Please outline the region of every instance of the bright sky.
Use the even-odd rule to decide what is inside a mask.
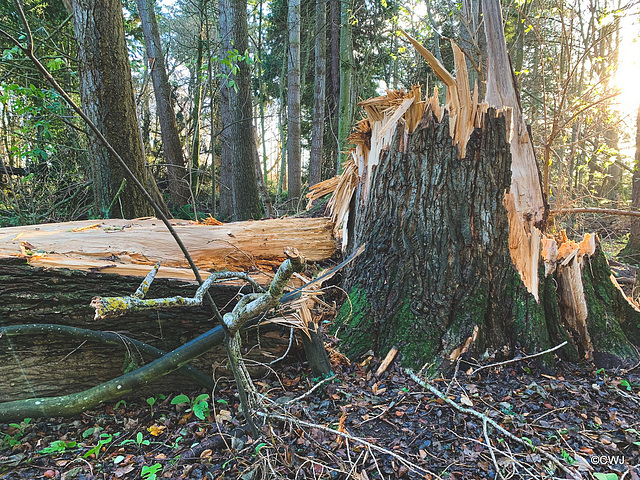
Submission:
[[[621,40],[619,56],[619,63],[614,82],[622,91],[617,99],[618,111],[626,118],[625,122],[630,138],[620,146],[623,155],[633,158],[635,153],[635,139],[636,117],[640,101],[640,34],[639,9],[637,5],[633,14],[627,15],[621,19]]]
[[[621,20],[621,40],[618,69],[615,78],[615,83],[622,91],[618,101],[621,112],[635,114],[640,103],[640,26],[636,15],[632,16],[628,15]]]

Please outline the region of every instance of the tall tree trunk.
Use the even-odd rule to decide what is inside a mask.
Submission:
[[[284,119],[285,115],[284,86],[284,79],[288,63],[288,59],[284,57],[281,68],[279,91],[279,102],[278,125],[280,140],[280,153],[281,151],[280,165],[278,183],[278,193],[277,191],[278,198],[282,198],[285,180],[287,175],[286,174],[287,164],[286,160],[287,154],[287,150],[285,146],[286,139],[285,128],[285,123]]]
[[[159,120],[163,145],[167,166],[169,189],[172,204],[180,206],[189,203],[189,186],[185,162],[174,110],[171,101],[171,88],[169,82],[160,40],[159,32],[154,10],[155,0],[136,0],[141,20],[147,56],[149,60],[156,104],[157,115]]]
[[[222,110],[223,129],[228,129],[228,133],[223,139],[223,170],[227,161],[230,165],[232,220],[241,220],[261,217],[261,210],[255,166],[255,143],[253,139],[253,119],[250,70],[249,64],[243,59],[235,64],[235,73],[230,72],[227,79],[226,92],[228,96],[228,108]],[[243,57],[248,50],[248,38],[247,5],[246,0],[220,0],[220,22],[224,57],[234,51]],[[229,87],[229,82],[233,82],[233,87]],[[227,156],[224,160],[225,147]]]
[[[324,116],[326,99],[325,95],[326,85],[326,10],[327,0],[316,0],[315,39],[315,68],[314,91],[313,123],[312,130],[312,143],[309,164],[309,186],[311,187],[322,180],[322,161],[324,130]]]
[[[338,122],[338,140],[337,171],[339,174],[342,170],[343,156],[342,151],[346,146],[346,142],[351,129],[353,107],[352,92],[353,56],[352,27],[350,21],[350,17],[352,13],[352,3],[345,0],[341,2],[340,51],[340,88]]]
[[[287,140],[288,176],[288,198],[294,202],[292,206],[296,206],[301,194],[301,156],[300,81],[300,0],[289,0],[288,22],[289,34],[288,64],[287,127],[288,131]]]
[[[640,210],[640,106],[639,104],[637,114],[635,156],[635,162],[632,180],[632,198],[631,209],[636,211]],[[631,263],[640,263],[640,220],[636,217],[632,217],[631,222],[630,236],[627,244],[619,255],[622,258],[624,258]]]
[[[215,105],[215,97],[216,85],[219,85],[219,80],[214,80],[213,69],[213,61],[214,63],[212,44],[217,33],[217,27],[211,28],[207,21],[206,25],[207,45],[208,60],[207,58],[207,69],[209,85],[209,103],[210,125],[210,139],[209,146],[210,154],[211,186],[211,215],[215,218],[217,214],[216,197],[217,186],[216,151],[216,146],[219,145],[218,136],[220,113],[220,107]],[[213,33],[214,38],[210,38]]]
[[[203,6],[201,2],[199,7],[200,17],[200,29],[196,41],[197,45],[196,54],[196,61],[193,74],[193,106],[191,115],[193,132],[192,134],[190,172],[190,183],[194,204],[196,203],[199,178],[199,173],[200,135],[200,117],[202,101],[202,71],[203,55],[204,49],[202,11]]]
[[[73,22],[81,78],[80,91],[84,111],[100,130],[133,172],[154,197],[164,205],[154,180],[145,169],[145,156],[139,127],[137,120],[129,60],[124,35],[124,22],[121,2],[117,0],[73,0],[72,5]],[[133,183],[125,181],[124,172],[115,158],[111,158],[106,149],[94,135],[90,134],[90,153],[95,201],[98,215],[129,218],[153,215],[153,210]]]

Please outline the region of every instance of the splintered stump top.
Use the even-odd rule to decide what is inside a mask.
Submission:
[[[193,275],[176,242],[161,222],[154,218],[130,220],[94,220],[4,228],[0,228],[0,257],[25,257],[32,266],[92,270],[127,275],[145,276],[153,264],[162,261],[159,277],[194,279]],[[270,272],[284,260],[283,247],[294,246],[310,261],[320,261],[330,258],[336,251],[336,243],[332,235],[333,224],[328,218],[286,218],[261,221],[248,221],[212,226],[174,219],[172,223],[199,268],[203,269],[245,271],[263,270]]]

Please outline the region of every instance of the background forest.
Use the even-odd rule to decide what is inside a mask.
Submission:
[[[419,39],[453,72],[451,38],[460,45],[467,58],[472,80],[483,90],[486,69],[482,15],[477,1],[403,1],[273,0],[269,2],[238,0],[115,1],[25,0],[24,17],[32,32],[34,54],[84,112],[172,215],[184,218],[211,215],[226,221],[299,211],[308,186],[336,175],[353,121],[360,118],[357,101],[419,83],[426,84],[428,92],[446,90],[398,32],[400,28]],[[638,95],[638,3],[632,0],[524,0],[504,4],[505,31],[526,118],[531,127],[544,184],[552,209],[582,206],[624,208],[631,202]],[[0,3],[0,118],[0,226],[90,218],[131,217],[154,213],[135,193],[105,147],[14,41],[26,46],[27,30],[13,2]]]

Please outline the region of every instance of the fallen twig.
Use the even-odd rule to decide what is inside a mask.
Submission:
[[[383,447],[381,447],[361,438],[355,437],[347,433],[332,429],[321,425],[308,422],[295,418],[272,413],[267,413],[258,411],[256,414],[266,419],[270,418],[288,422],[296,423],[303,426],[311,428],[316,428],[328,433],[337,435],[349,440],[365,445],[367,448],[375,450],[392,457],[404,464],[411,470],[419,473],[432,475],[435,479],[444,480],[440,476],[433,472],[419,466],[399,455]]]
[[[559,349],[566,345],[569,342],[565,341],[560,344],[547,350],[530,355],[525,356],[511,359],[505,361],[479,367],[471,372],[470,375],[474,375],[479,371],[485,369],[512,363],[518,362],[523,360],[527,360],[533,358],[547,354]]]
[[[473,409],[464,407],[452,400],[439,390],[420,378],[410,369],[406,369],[407,374],[417,383],[460,412],[474,416],[480,419],[490,425],[508,438],[522,445],[528,449],[532,449],[532,445],[523,440],[502,427],[496,422],[485,415]],[[581,480],[582,476],[563,465],[557,458],[541,449],[538,448],[539,453],[554,464],[572,478],[577,480]]]

